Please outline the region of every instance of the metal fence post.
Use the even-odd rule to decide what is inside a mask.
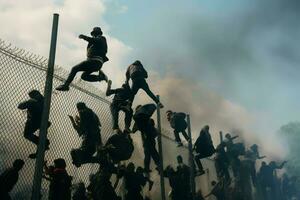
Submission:
[[[194,162],[193,147],[192,136],[191,129],[190,116],[188,113],[187,117],[188,131],[188,135],[190,139],[188,143],[189,154],[189,158],[190,174],[190,182],[192,195],[192,199],[194,200],[195,198],[195,191],[196,193],[195,184],[195,166]]]
[[[219,133],[220,139],[220,143],[224,142],[223,141],[223,132],[221,130]]]
[[[160,177],[161,195],[161,200],[166,200],[165,193],[164,177],[163,172],[164,167],[163,166],[163,152],[162,147],[161,128],[161,123],[160,108],[161,107],[157,106],[157,127],[160,134],[158,134],[158,146],[160,158],[160,164],[159,169],[160,173]],[[159,95],[157,95],[158,100],[160,99]]]
[[[36,160],[34,177],[33,184],[32,195],[31,199],[34,200],[39,200],[41,197],[41,189],[42,175],[44,160],[45,150],[45,146],[47,135],[48,121],[49,117],[51,100],[52,90],[53,78],[55,58],[56,47],[57,37],[58,23],[59,15],[54,13],[53,18],[52,31],[51,38],[50,51],[49,56],[47,73],[44,91],[44,102],[42,118],[40,129],[39,138],[39,143],[37,149],[37,156]]]

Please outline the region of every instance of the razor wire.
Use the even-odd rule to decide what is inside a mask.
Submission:
[[[0,116],[0,173],[6,168],[11,166],[14,160],[18,158],[25,160],[25,167],[20,171],[19,180],[11,194],[12,199],[30,199],[34,170],[35,160],[28,159],[28,155],[35,152],[36,146],[24,138],[23,131],[26,119],[26,112],[17,109],[18,104],[28,98],[28,92],[33,89],[37,89],[43,93],[44,84],[46,75],[47,59],[18,48],[14,47],[0,39]],[[72,183],[84,182],[87,187],[90,174],[96,173],[98,169],[98,164],[86,164],[78,168],[73,165],[70,152],[73,148],[78,148],[81,144],[81,140],[74,130],[68,116],[77,114],[76,105],[77,102],[85,102],[99,117],[102,125],[101,130],[101,137],[104,142],[113,134],[112,129],[112,120],[109,106],[112,99],[105,97],[104,93],[86,82],[76,79],[71,86],[70,91],[66,93],[53,91],[49,120],[52,124],[48,131],[48,137],[50,141],[50,150],[46,151],[45,158],[50,165],[55,158],[63,158],[66,160],[68,173],[73,177]],[[176,156],[180,154],[183,156],[185,163],[188,163],[188,148],[177,148],[174,140],[169,135],[164,129],[162,137],[164,160],[165,165],[176,165]],[[202,192],[210,191],[210,180],[216,179],[213,161],[205,159],[203,163],[206,169],[208,168],[206,175],[196,179],[197,191],[200,187]],[[143,147],[139,134],[134,134],[133,137],[135,148],[133,155],[130,161],[134,162],[137,166],[143,166]],[[56,66],[53,82],[54,87],[60,85],[65,79],[68,73],[62,67]],[[42,199],[47,199],[49,183],[43,179],[42,186]],[[159,184],[155,184],[151,192],[145,191],[147,195],[155,198],[155,195],[160,193],[160,189]],[[159,183],[159,174],[152,172],[151,177],[155,182]],[[119,122],[121,127],[124,128],[123,117],[121,113]],[[167,181],[165,181],[166,187],[166,192],[170,189]],[[118,187],[119,192],[123,191]]]

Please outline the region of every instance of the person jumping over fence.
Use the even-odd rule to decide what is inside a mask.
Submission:
[[[180,138],[179,133],[183,133],[182,134],[187,141],[189,141],[189,137],[185,131],[187,127],[187,123],[185,119],[186,118],[186,114],[181,112],[177,113],[170,110],[169,110],[166,112],[167,116],[167,120],[169,121],[171,126],[174,130],[175,141],[177,142],[178,146],[178,147],[183,145]]]
[[[132,132],[134,133],[139,130],[141,133],[144,150],[145,157],[144,158],[144,168],[147,173],[151,172],[150,167],[151,156],[154,161],[157,167],[156,168],[159,172],[160,159],[158,151],[156,149],[156,141],[155,139],[159,133],[155,126],[154,120],[150,118],[156,109],[156,106],[153,104],[147,104],[142,106],[141,105],[137,106],[135,113],[133,117],[133,118],[135,122]]]
[[[16,159],[13,163],[13,165],[12,167],[5,170],[0,176],[0,196],[2,200],[10,200],[11,198],[9,194],[9,193],[14,187],[18,181],[19,177],[19,173],[21,169],[22,169],[24,165],[24,161],[20,159]]]
[[[18,106],[18,109],[23,110],[27,110],[27,119],[25,125],[24,131],[23,133],[25,138],[30,141],[36,145],[38,145],[39,141],[39,137],[34,134],[36,131],[40,129],[43,110],[44,102],[44,98],[42,94],[37,90],[31,90],[28,94],[30,98],[30,99],[20,103]],[[48,139],[46,141],[46,150],[50,149],[48,148],[50,143]],[[34,158],[36,157],[36,153],[34,153],[29,155],[30,158]],[[51,124],[49,121],[48,124],[48,128],[49,128]]]
[[[132,84],[131,89],[133,94],[131,98],[130,99],[131,103],[133,102],[134,98],[137,93],[139,89],[143,89],[154,102],[161,108],[163,108],[163,106],[160,102],[159,100],[153,93],[150,89],[148,84],[146,81],[147,77],[148,79],[148,74],[147,72],[140,61],[137,60],[128,67],[126,74],[126,83],[129,83],[130,78],[132,80]]]
[[[77,149],[73,149],[71,152],[72,160],[73,158],[73,163],[76,167],[80,167],[82,163],[83,164],[92,162],[92,158],[97,149],[97,147],[102,145],[101,134],[101,129],[100,131],[101,124],[99,119],[97,115],[89,108],[83,102],[79,102],[76,106],[79,113],[79,118],[77,115],[74,120],[73,116],[69,116],[70,119],[74,128],[82,139],[82,143],[81,147]]]
[[[207,124],[200,132],[200,134],[196,141],[194,145],[194,149],[196,152],[195,158],[194,158],[197,165],[198,169],[197,175],[201,175],[205,173],[203,169],[201,162],[200,158],[201,159],[209,157],[215,153],[215,148],[214,148],[210,133],[209,132],[209,127]]]
[[[108,86],[106,92],[106,96],[111,96],[109,95],[115,94],[112,102],[110,106],[113,122],[113,129],[119,129],[118,121],[119,119],[119,112],[122,111],[125,113],[125,131],[126,129],[129,133],[130,131],[130,127],[132,119],[133,113],[133,111],[131,107],[131,102],[130,104],[129,100],[132,96],[132,93],[129,85],[125,83],[126,84],[123,84],[121,88],[113,89],[111,89],[111,85],[112,83],[110,79],[108,82]]]
[[[79,35],[79,38],[84,40],[88,42],[87,49],[87,59],[73,67],[65,83],[57,87],[56,90],[63,91],[67,91],[69,90],[69,86],[79,71],[83,71],[81,78],[86,81],[91,82],[104,81],[102,80],[108,81],[107,76],[103,73],[101,69],[103,64],[109,60],[106,56],[107,50],[107,45],[106,38],[102,35],[102,31],[100,27],[95,27],[91,33],[91,37],[83,35]],[[99,72],[98,76],[91,73],[96,72],[99,71]]]

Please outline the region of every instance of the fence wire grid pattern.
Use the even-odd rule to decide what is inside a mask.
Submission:
[[[12,199],[30,199],[31,195],[35,161],[36,160],[28,159],[28,154],[36,152],[36,146],[23,137],[23,131],[26,119],[26,111],[22,111],[17,108],[18,104],[23,101],[28,99],[28,92],[33,89],[37,89],[43,93],[46,75],[47,59],[29,53],[24,50],[13,47],[0,40],[0,106],[0,173],[12,165],[13,161],[18,158],[25,160],[25,166],[21,171],[19,177],[19,181],[11,193]],[[50,150],[46,151],[45,158],[51,165],[53,160],[60,157],[65,159],[67,163],[67,171],[73,178],[73,184],[83,181],[87,186],[89,182],[89,175],[98,171],[98,165],[94,164],[87,164],[77,168],[73,166],[70,154],[71,149],[78,148],[81,144],[81,140],[73,128],[67,115],[73,115],[77,114],[76,107],[76,103],[81,101],[86,103],[99,116],[102,125],[101,132],[102,140],[105,142],[112,133],[112,121],[109,107],[110,99],[106,98],[103,93],[92,86],[77,79],[74,84],[72,84],[69,92],[55,92],[53,89],[49,120],[52,124],[48,130],[48,137],[50,141]],[[164,166],[171,164],[175,166],[176,162],[176,156],[180,154],[184,157],[185,163],[188,163],[188,150],[185,148],[177,148],[174,140],[164,135],[162,138],[164,161]],[[214,169],[213,162],[209,160],[204,160],[204,166],[209,169],[207,174],[196,179],[197,191],[200,187],[203,193],[210,191],[210,180],[216,180]],[[131,159],[137,166],[143,166],[143,148],[141,142],[140,134],[135,134],[133,137],[135,148],[134,154]],[[150,194],[145,188],[145,193],[153,199],[160,199],[160,194],[159,175],[153,171],[150,176],[156,183]],[[56,66],[53,82],[54,87],[58,86],[65,79],[68,72]],[[47,199],[49,182],[43,179],[42,184],[42,199]],[[167,179],[165,181],[167,195],[170,189]],[[124,127],[122,113],[120,116],[120,126]],[[122,194],[122,184],[119,184],[118,192]]]

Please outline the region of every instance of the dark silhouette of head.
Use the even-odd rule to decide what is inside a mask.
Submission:
[[[166,110],[167,120],[170,121],[171,119],[171,117],[173,113],[173,111],[169,110],[167,112]]]
[[[94,27],[91,33],[92,36],[96,37],[97,36],[101,36],[103,33],[100,27]]]
[[[183,159],[181,155],[178,155],[177,157],[177,161],[179,164],[183,163]]]
[[[13,163],[13,168],[17,170],[18,171],[22,169],[25,163],[22,159],[16,159]]]
[[[64,159],[63,158],[59,158],[54,160],[54,164],[55,168],[61,168],[65,169],[66,167],[66,163]]]
[[[76,106],[78,110],[79,111],[83,110],[87,108],[85,103],[81,102],[78,102],[76,105]]]
[[[267,165],[265,161],[264,160],[261,164],[261,166],[266,166]]]
[[[212,181],[211,184],[213,186],[215,186],[217,184],[216,181]]]
[[[136,171],[135,170],[135,166],[133,162],[129,162],[131,163],[128,163],[127,167],[127,171],[132,172]]]
[[[37,90],[31,90],[28,94],[30,98],[37,100],[41,100],[39,99],[43,98],[42,94]]]
[[[205,131],[209,131],[209,126],[207,125],[205,125],[204,128]]]
[[[123,85],[122,83],[122,88],[127,89],[125,90],[130,90],[130,87],[128,83],[124,83]]]
[[[230,140],[232,138],[230,133],[228,133],[225,135],[225,139],[226,138]]]
[[[256,152],[258,149],[258,145],[257,144],[253,144],[250,148],[252,151]]]
[[[144,169],[140,166],[139,165],[136,169],[136,172],[142,174],[144,173]]]
[[[142,65],[142,63],[138,60],[137,60],[132,64],[135,65]]]

